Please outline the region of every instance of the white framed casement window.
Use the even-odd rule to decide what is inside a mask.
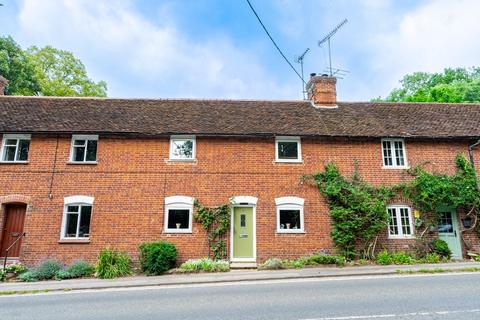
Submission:
[[[24,163],[28,162],[28,156],[31,138],[31,134],[3,134],[2,146],[0,152],[1,158],[1,162]]]
[[[170,160],[181,161],[191,161],[195,160],[196,154],[196,140],[195,136],[170,136],[170,147],[169,156]]]
[[[382,152],[383,164],[384,168],[408,168],[406,152],[405,143],[403,139],[381,139],[382,148]]]
[[[300,137],[292,137],[286,136],[288,137],[276,137],[275,142],[275,162],[286,162],[295,163],[302,162],[301,141]]]
[[[72,135],[71,149],[70,156],[70,162],[75,163],[97,163],[97,153],[98,135]]]
[[[87,196],[73,196],[64,198],[64,210],[61,231],[61,240],[80,239],[89,239],[90,235],[92,210],[94,198]]]
[[[403,205],[391,205],[387,207],[387,211],[389,215],[390,220],[389,225],[389,238],[413,238],[413,221],[410,207]]]
[[[282,197],[280,198],[276,198],[275,200],[277,215],[277,233],[304,233],[304,199],[296,197]]]
[[[185,196],[173,196],[165,198],[164,230],[165,232],[170,233],[192,233],[192,221],[194,198]]]

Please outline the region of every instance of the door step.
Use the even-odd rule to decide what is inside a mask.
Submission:
[[[20,262],[19,258],[7,258],[6,265],[7,267],[13,264],[19,264]],[[4,259],[4,257],[0,257],[0,269],[3,269]]]
[[[255,262],[231,262],[230,264],[230,268],[233,269],[256,269],[257,267],[257,263]]]

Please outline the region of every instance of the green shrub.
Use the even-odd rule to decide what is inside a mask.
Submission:
[[[132,274],[131,273],[131,259],[127,253],[107,248],[102,250],[99,254],[96,268],[97,276],[102,279],[109,279]]]
[[[389,265],[393,263],[393,258],[391,254],[388,251],[384,250],[377,254],[376,262],[381,265]]]
[[[396,252],[392,254],[393,263],[397,265],[415,264],[415,259],[409,254],[403,251],[399,251],[401,252]]]
[[[228,261],[224,261],[220,260],[214,261],[208,258],[204,258],[200,259],[194,260],[189,260],[181,265],[180,265],[179,269],[182,271],[189,272],[226,272],[230,270],[230,266]]]
[[[306,261],[306,265],[324,265],[333,264],[337,265],[342,266],[345,264],[345,258],[340,256],[336,256],[323,254],[317,254],[307,257],[305,257]]]
[[[8,273],[12,272],[18,274],[20,274],[27,271],[27,269],[24,265],[20,264],[14,264],[10,265],[5,268],[5,272]]]
[[[63,266],[60,262],[53,260],[49,260],[42,263],[36,268],[32,271],[35,278],[39,280],[47,280],[52,279],[55,277],[56,273],[60,271],[63,267]]]
[[[19,281],[28,282],[32,282],[39,281],[39,279],[37,277],[35,272],[33,271],[26,271],[18,276],[17,278]]]
[[[260,270],[274,270],[283,269],[284,267],[282,260],[281,260],[277,258],[271,258],[267,260],[264,263],[259,265],[258,268]]]
[[[1,282],[5,281],[6,277],[6,271],[2,269],[1,271],[0,269],[0,282]]]
[[[479,262],[480,262],[480,255],[478,255],[474,257],[474,261]]]
[[[95,271],[95,268],[86,262],[84,261],[78,261],[76,262],[75,262],[65,269],[58,272],[57,273],[55,277],[57,279],[69,279],[85,277],[89,277],[93,275]]]
[[[156,275],[161,274],[175,266],[177,255],[177,250],[174,244],[168,242],[162,241],[156,242],[149,242],[141,244],[139,248],[140,252],[140,259],[141,267],[143,271],[150,275]]]
[[[424,263],[431,263],[429,264],[439,263],[441,260],[441,256],[434,252],[428,254],[419,261],[419,262]]]
[[[435,239],[431,242],[430,246],[432,250],[432,251],[436,253],[442,257],[449,259],[451,258],[452,253],[448,246],[448,244],[443,240],[439,239]]]

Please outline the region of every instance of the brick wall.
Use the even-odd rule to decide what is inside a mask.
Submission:
[[[21,195],[29,199],[25,229],[27,236],[22,246],[21,259],[28,264],[52,258],[67,262],[83,259],[93,262],[101,249],[108,246],[128,251],[134,258],[138,258],[138,245],[145,241],[162,239],[174,242],[178,247],[181,261],[206,256],[208,251],[206,236],[200,225],[194,222],[192,234],[163,234],[164,208],[164,197],[184,194],[196,198],[204,205],[213,206],[225,203],[233,196],[245,195],[257,197],[257,260],[262,261],[270,257],[290,258],[313,253],[321,249],[334,251],[330,235],[330,223],[327,206],[315,187],[299,184],[302,174],[319,172],[330,161],[336,162],[343,173],[351,174],[357,162],[359,172],[364,179],[376,185],[397,183],[411,178],[401,169],[382,169],[382,162],[380,141],[362,141],[302,139],[303,163],[296,164],[274,163],[274,138],[197,138],[197,161],[193,163],[168,162],[169,138],[147,139],[130,139],[118,137],[100,137],[98,144],[98,165],[68,164],[71,136],[54,137],[50,136],[32,135],[28,164],[0,164],[0,196]],[[85,195],[95,197],[91,226],[91,241],[87,244],[71,244],[59,243],[64,196]],[[423,163],[427,169],[447,173],[455,172],[454,159],[458,152],[467,153],[468,142],[415,142],[407,140],[406,145],[408,160],[411,167]],[[305,234],[276,234],[276,214],[274,197],[297,196],[305,199],[304,213]],[[385,239],[385,244],[393,246],[402,241]],[[469,235],[473,243],[479,240]],[[55,153],[57,160],[53,175]]]

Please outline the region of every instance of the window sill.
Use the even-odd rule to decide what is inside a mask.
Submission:
[[[22,164],[24,165],[29,163],[29,161],[0,161],[0,164],[5,164],[5,165],[9,164],[16,165],[22,165]]]
[[[164,230],[163,233],[168,234],[192,234],[192,230],[184,230],[186,231],[182,230],[170,229],[168,230]]]
[[[304,234],[307,232],[303,231],[299,230],[300,231],[282,231],[278,230],[277,229],[276,234]]]
[[[388,236],[388,239],[391,240],[413,240],[416,238],[413,236]]]
[[[197,159],[165,159],[165,162],[168,163],[191,163],[195,164],[199,162],[198,161]]]
[[[96,161],[82,162],[68,161],[67,164],[70,165],[96,165],[99,163]]]
[[[301,160],[294,160],[290,161],[286,160],[274,160],[274,163],[277,164],[277,163],[280,164],[303,164],[303,161]]]
[[[88,244],[90,243],[90,239],[88,238],[83,239],[75,238],[70,239],[64,238],[66,239],[61,239],[57,242],[60,244]]]
[[[382,169],[393,169],[402,170],[406,170],[410,169],[410,166],[382,166]]]

